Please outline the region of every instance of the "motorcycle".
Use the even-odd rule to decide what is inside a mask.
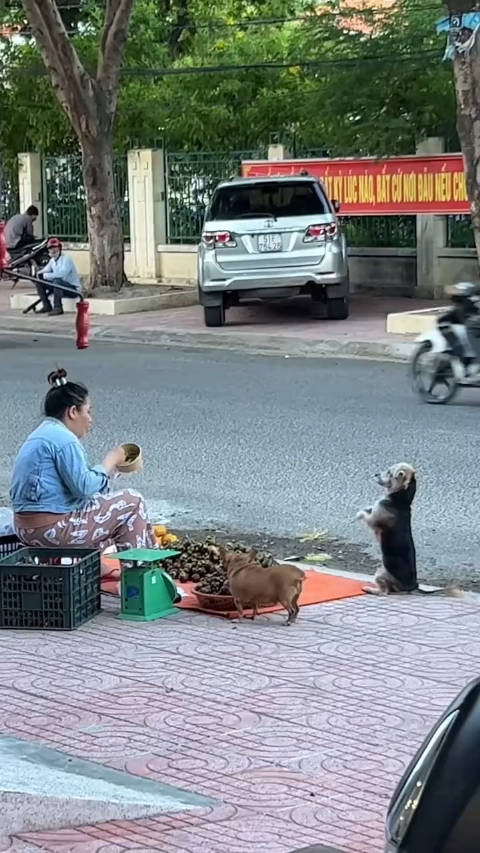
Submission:
[[[22,271],[27,272],[30,276],[35,277],[40,269],[48,262],[49,258],[48,247],[48,237],[29,245],[24,246],[18,249],[8,249],[10,260],[8,266],[11,271],[18,271],[20,279]],[[13,286],[15,286],[18,279],[16,279]]]
[[[452,304],[451,309],[439,315],[433,328],[416,339],[417,346],[411,359],[410,372],[413,389],[423,401],[432,404],[444,404],[450,402],[461,387],[480,387],[480,285],[469,283],[460,283],[446,287],[445,292],[449,297]]]

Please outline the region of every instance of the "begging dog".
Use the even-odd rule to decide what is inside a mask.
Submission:
[[[455,597],[463,597],[463,592],[452,587],[444,589],[426,590],[419,587],[417,577],[416,554],[411,527],[411,508],[416,492],[416,472],[409,463],[397,463],[381,474],[376,475],[377,482],[387,489],[387,496],[378,500],[373,506],[357,513],[357,519],[364,520],[373,531],[380,545],[383,565],[377,571],[374,577],[376,588],[364,587],[364,591],[372,594],[417,593],[424,595],[440,594]]]
[[[383,473],[376,475],[377,482],[386,488],[387,496],[378,500],[372,507],[360,511],[357,515],[357,519],[364,520],[373,531],[380,544],[383,565],[375,574],[376,589],[366,588],[364,590],[376,594],[388,594],[398,592],[412,592],[418,589],[415,547],[411,527],[411,506],[416,493],[416,474],[414,469],[409,463],[398,463]]]
[[[252,609],[252,620],[257,616],[259,608],[273,606],[279,603],[287,610],[288,616],[286,623],[288,625],[294,622],[299,612],[298,601],[305,576],[303,571],[294,566],[277,564],[267,567],[262,566],[256,559],[256,550],[251,550],[248,554],[228,551],[222,545],[218,549],[227,574],[230,590],[240,619],[243,618],[244,609]]]

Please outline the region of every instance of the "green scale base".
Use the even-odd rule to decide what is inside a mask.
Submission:
[[[122,570],[121,583],[121,611],[118,615],[119,619],[130,621],[148,622],[178,614],[178,609],[173,605],[178,596],[175,584],[168,574],[160,566],[162,561],[171,557],[177,556],[180,552],[172,550],[148,549],[133,549],[115,555],[115,559],[134,564]]]

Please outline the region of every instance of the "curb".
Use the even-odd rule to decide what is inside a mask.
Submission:
[[[416,345],[411,342],[385,342],[325,339],[305,339],[289,336],[254,334],[246,336],[233,332],[219,333],[182,331],[160,332],[146,330],[140,331],[126,331],[113,327],[90,328],[90,340],[95,341],[155,346],[169,348],[222,350],[253,355],[279,356],[297,358],[338,358],[401,362],[409,361]],[[4,318],[0,318],[2,325],[0,333],[42,336],[72,340],[75,331],[47,329],[40,329],[7,321],[6,327]]]
[[[192,288],[177,289],[148,295],[128,296],[124,298],[106,297],[99,297],[90,300],[90,317],[110,319],[116,317],[134,314],[147,314],[151,311],[156,311],[187,307],[198,305],[198,295]],[[10,305],[13,311],[21,311],[27,308],[32,302],[34,294],[14,291],[10,297]],[[69,315],[76,316],[76,300],[64,298],[64,312]],[[104,310],[110,307],[113,310]]]
[[[123,333],[113,329],[103,328],[95,335],[95,339],[131,343],[146,344],[171,348],[224,350],[247,353],[254,355],[265,355],[304,358],[323,358],[327,357],[354,358],[385,361],[408,361],[416,345],[410,342],[380,343],[372,341],[341,341],[333,339],[300,339],[286,336],[264,335],[252,335],[246,336],[228,332],[219,334],[190,332],[186,331],[161,332]]]

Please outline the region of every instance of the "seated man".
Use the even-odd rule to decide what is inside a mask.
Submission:
[[[38,313],[45,313],[54,316],[63,314],[62,299],[64,295],[68,297],[69,294],[62,290],[58,285],[63,285],[71,291],[81,292],[81,283],[73,261],[68,255],[63,254],[60,239],[53,237],[48,240],[47,246],[50,257],[48,264],[40,271],[39,275],[47,284],[36,284],[38,294],[42,302],[42,308]],[[49,297],[53,292],[53,309]]]
[[[36,240],[34,235],[33,224],[37,218],[39,213],[38,208],[31,204],[24,214],[17,214],[11,217],[7,222],[5,226],[4,233],[6,245],[8,250],[12,250],[19,249],[25,246],[35,244]]]

